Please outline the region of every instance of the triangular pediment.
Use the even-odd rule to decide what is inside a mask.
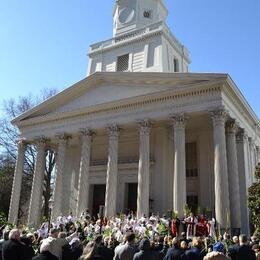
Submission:
[[[103,105],[116,103],[117,102],[123,102],[126,100],[144,97],[173,89],[180,88],[184,86],[217,80],[225,77],[225,74],[198,74],[182,73],[178,74],[170,73],[116,73],[118,72],[108,73],[103,72],[94,74],[70,87],[53,97],[18,117],[13,122],[14,124],[34,118],[41,117],[56,116],[54,114],[69,113],[86,109],[94,109]]]
[[[76,110],[95,106],[108,103],[117,101],[149,94],[169,89],[172,87],[163,86],[159,88],[156,86],[137,86],[115,85],[109,85],[103,84],[105,85],[97,86],[87,91],[79,97],[75,99],[60,107],[53,111],[53,113],[70,112]]]

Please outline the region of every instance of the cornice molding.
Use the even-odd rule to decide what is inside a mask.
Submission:
[[[232,102],[239,111],[243,113],[244,118],[248,121],[250,125],[258,123],[259,125],[259,117],[258,119],[255,113],[249,104],[240,90],[232,79],[228,76],[226,81],[222,89],[223,91]]]

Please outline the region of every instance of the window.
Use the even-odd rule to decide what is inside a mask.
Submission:
[[[197,156],[197,146],[196,142],[192,143],[187,143],[186,146],[186,177],[198,177],[198,173]]]
[[[129,65],[129,54],[125,54],[127,55],[124,55],[117,57],[117,71],[128,71]]]
[[[174,72],[179,72],[179,62],[177,58],[174,58]]]
[[[143,13],[143,17],[149,19],[151,18],[152,12],[151,10],[145,10]]]

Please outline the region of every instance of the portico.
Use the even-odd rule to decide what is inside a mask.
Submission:
[[[151,95],[146,101],[142,102],[130,111],[118,109],[109,116],[93,122],[90,115],[86,115],[85,119],[76,125],[68,120],[65,126],[62,118],[55,122],[61,122],[55,126],[51,131],[47,128],[40,130],[44,137],[37,137],[37,131],[30,131],[31,127],[26,127],[23,136],[27,142],[35,141],[38,148],[37,160],[30,207],[28,224],[32,226],[39,223],[40,215],[40,198],[44,159],[44,148],[47,142],[51,142],[56,149],[57,155],[56,175],[54,193],[54,205],[52,218],[71,212],[78,216],[87,208],[93,210],[93,193],[94,185],[105,185],[105,215],[110,218],[119,212],[124,212],[127,208],[126,199],[128,195],[126,191],[128,183],[137,184],[137,217],[148,215],[152,212],[158,212],[162,214],[170,210],[178,211],[180,217],[184,215],[184,207],[186,203],[190,204],[190,198],[197,198],[197,205],[190,205],[209,209],[213,214],[222,228],[230,227],[239,228],[248,216],[244,214],[242,204],[244,196],[241,187],[248,187],[250,178],[243,179],[239,170],[241,162],[237,160],[243,155],[246,159],[247,154],[236,147],[240,144],[235,141],[243,130],[241,122],[241,117],[233,118],[234,113],[219,105],[212,106],[213,102],[206,102],[207,98],[215,96],[216,100],[226,91],[217,84],[212,84],[205,86],[206,90],[196,92],[194,87],[191,92],[173,94],[177,88],[170,89],[171,95],[161,97],[161,92]],[[178,105],[178,99],[188,99],[191,94],[193,98],[193,104],[182,106]],[[196,164],[191,152],[189,144],[196,145]],[[22,165],[24,149],[20,149],[17,165]],[[20,182],[14,181],[14,188],[17,192],[20,187]],[[168,106],[173,97],[178,107]],[[247,164],[243,167],[248,170],[248,176],[254,175]],[[226,76],[221,75],[222,81],[226,82]],[[56,131],[63,127],[62,135]],[[11,209],[15,207],[15,202],[12,202]],[[152,110],[160,105],[161,109]],[[173,81],[181,76],[174,76]],[[15,222],[17,218],[12,218],[11,221]],[[67,116],[63,112],[60,117]],[[100,77],[102,73],[94,75]],[[206,75],[210,78],[214,75]]]

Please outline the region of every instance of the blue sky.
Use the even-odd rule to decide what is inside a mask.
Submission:
[[[6,99],[13,98],[30,93],[37,95],[44,88],[55,88],[61,90],[85,77],[87,69],[87,56],[88,46],[92,43],[112,37],[112,11],[115,0],[0,0],[0,102]],[[260,0],[164,0],[169,10],[168,24],[178,39],[188,47],[192,56],[191,72],[228,72],[241,90],[259,117],[260,115],[260,49]]]

